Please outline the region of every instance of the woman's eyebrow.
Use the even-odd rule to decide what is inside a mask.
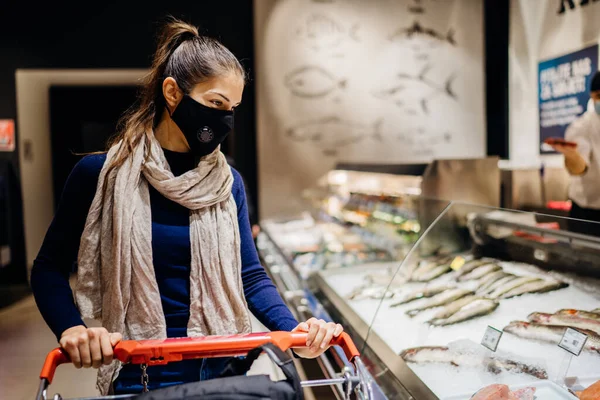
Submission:
[[[211,92],[220,96],[228,102],[230,102],[230,101],[227,97],[222,94],[218,92],[214,91],[215,92]]]

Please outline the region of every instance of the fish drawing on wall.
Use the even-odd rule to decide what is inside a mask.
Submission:
[[[423,5],[424,0],[413,0],[413,4],[409,5],[408,7],[408,11],[414,14],[423,14],[427,11]],[[434,1],[436,0],[431,0]]]
[[[396,76],[401,80],[398,84],[390,88],[385,89],[372,93],[375,97],[380,99],[394,102],[398,107],[404,107],[408,104],[414,103],[415,97],[423,113],[429,114],[429,101],[435,97],[440,95],[444,95],[452,99],[457,100],[458,98],[452,87],[453,82],[456,77],[454,74],[449,76],[443,83],[437,83],[427,78],[427,74],[432,67],[427,64],[420,73],[416,76],[406,73],[400,73]]]
[[[416,14],[423,14],[425,13],[425,9],[422,4],[421,0],[413,0],[413,4],[409,5],[408,8],[409,12]]]
[[[359,41],[357,33],[359,28],[359,24],[355,24],[348,28],[332,17],[325,14],[310,14],[298,28],[296,32],[297,37],[308,42],[310,47],[315,51],[328,50],[338,50],[338,47],[346,40]]]
[[[289,89],[291,93],[297,96],[307,98],[316,98],[325,96],[338,89],[342,89],[346,87],[346,80],[338,78],[323,68],[316,66],[304,66],[294,70],[285,76],[284,82],[285,86]]]
[[[325,156],[335,156],[343,147],[360,142],[366,139],[371,139],[382,142],[381,127],[383,123],[383,119],[379,119],[370,125],[355,122],[342,119],[337,116],[328,116],[326,117],[301,123],[286,130],[286,136],[292,140],[298,142],[309,142],[320,149]]]
[[[413,131],[398,134],[397,139],[405,144],[424,146],[434,146],[440,144],[444,144],[451,143],[453,135],[449,132],[445,132],[441,134],[437,134],[428,132],[423,128]]]
[[[430,42],[430,47],[435,47],[440,44],[448,44],[454,46],[457,44],[454,37],[454,30],[450,28],[446,34],[437,31],[435,29],[422,26],[418,21],[415,21],[412,26],[405,28],[399,28],[388,38],[392,41],[408,39],[410,40],[417,38],[425,39]]]

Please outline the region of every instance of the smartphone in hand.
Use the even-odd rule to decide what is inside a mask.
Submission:
[[[575,148],[577,147],[577,143],[565,140],[566,139],[555,137],[551,137],[553,138],[548,138],[543,142],[551,146],[558,145],[562,146]]]

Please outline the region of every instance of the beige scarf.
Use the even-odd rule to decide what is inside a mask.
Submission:
[[[97,190],[88,214],[81,240],[78,258],[78,278],[75,293],[76,302],[83,318],[99,319],[109,332],[120,332],[126,340],[161,339],[166,337],[166,324],[153,266],[151,211],[148,183],[165,197],[189,209],[190,215],[191,268],[190,277],[190,316],[187,329],[188,336],[223,335],[251,332],[251,326],[248,307],[244,297],[241,275],[240,237],[237,216],[237,207],[232,195],[233,176],[224,156],[219,150],[201,159],[197,167],[177,177],[173,175],[157,140],[153,138],[148,160],[144,161],[146,146],[143,139],[122,166],[111,171],[107,177],[107,167],[118,153],[120,143],[110,149],[99,179]],[[120,362],[99,369],[97,385],[101,393],[106,395],[120,368]],[[102,192],[102,183],[106,179],[106,197]]]

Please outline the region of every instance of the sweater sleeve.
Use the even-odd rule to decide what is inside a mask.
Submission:
[[[251,311],[265,327],[273,331],[290,331],[296,327],[298,323],[284,302],[273,283],[260,263],[252,236],[247,207],[246,196],[242,179],[238,172],[233,169],[234,183],[233,193],[238,209],[238,220],[240,233],[242,266],[242,278],[246,300]]]
[[[81,237],[87,217],[95,193],[100,172],[105,160],[105,155],[94,155],[83,158],[73,169],[66,183],[55,215],[48,230],[38,255],[34,261],[31,276],[31,285],[38,308],[49,327],[59,340],[64,330],[77,325],[85,325],[74,302],[73,295],[69,282],[69,277],[75,266]]]

